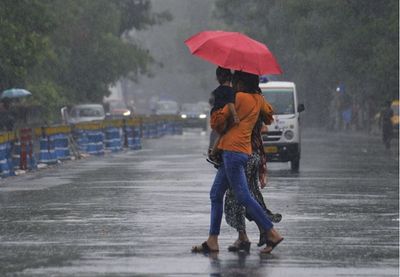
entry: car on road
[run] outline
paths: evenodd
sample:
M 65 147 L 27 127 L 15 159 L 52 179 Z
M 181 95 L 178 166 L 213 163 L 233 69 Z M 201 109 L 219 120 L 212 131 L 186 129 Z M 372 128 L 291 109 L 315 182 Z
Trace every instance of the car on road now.
M 178 115 L 179 111 L 179 107 L 178 103 L 172 100 L 161 100 L 157 102 L 155 106 L 155 114 L 158 115 Z
M 206 112 L 203 106 L 198 103 L 184 103 L 181 107 L 180 115 L 182 120 L 182 125 L 183 127 L 192 128 L 201 128 L 205 131 L 207 129 L 207 125 L 208 117 Z
M 70 111 L 68 113 L 68 117 L 67 122 L 70 124 L 75 124 L 83 122 L 98 121 L 104 120 L 105 118 L 105 112 L 102 104 L 80 104 L 80 105 L 76 105 L 72 107 Z
M 204 113 L 208 115 L 210 113 L 210 109 L 211 107 L 209 103 L 205 101 L 201 101 L 197 102 L 197 105 L 201 107 L 200 108 Z
M 108 100 L 105 104 L 107 112 L 106 113 L 107 118 L 116 119 L 120 119 L 124 118 L 129 117 L 132 115 L 132 112 L 128 107 L 123 101 L 113 100 L 109 101 Z

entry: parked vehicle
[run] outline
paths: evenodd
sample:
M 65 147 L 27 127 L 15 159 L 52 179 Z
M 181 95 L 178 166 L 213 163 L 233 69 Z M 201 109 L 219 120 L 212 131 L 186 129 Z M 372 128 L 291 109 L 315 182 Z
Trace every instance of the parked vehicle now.
M 155 114 L 158 115 L 178 115 L 179 111 L 179 107 L 177 103 L 177 102 L 170 100 L 161 100 L 157 102 L 155 108 Z
M 182 122 L 183 127 L 196 128 L 201 128 L 204 130 L 208 129 L 207 128 L 207 114 L 205 111 L 204 106 L 198 103 L 184 103 L 182 105 L 180 114 L 183 121 Z
M 106 114 L 107 118 L 118 119 L 128 117 L 132 115 L 132 112 L 127 106 L 124 102 L 116 100 L 110 100 L 112 101 L 108 101 L 104 104 L 106 108 Z
M 68 113 L 68 117 L 67 122 L 70 124 L 74 124 L 84 122 L 96 121 L 100 121 L 105 119 L 105 112 L 103 106 L 100 104 L 84 104 L 80 105 L 76 105 L 71 108 L 71 109 Z
M 305 109 L 303 104 L 298 104 L 296 87 L 293 82 L 269 82 L 265 83 L 260 83 L 260 87 L 264 96 L 269 103 L 273 106 L 275 114 L 274 117 L 274 122 L 268 126 L 268 131 L 262 133 L 263 145 L 269 162 L 290 162 L 292 171 L 296 172 L 299 170 L 301 149 L 301 136 L 300 113 Z
M 200 108 L 204 113 L 208 115 L 210 113 L 210 109 L 211 107 L 209 103 L 205 101 L 201 101 L 197 102 L 197 105 L 201 107 Z

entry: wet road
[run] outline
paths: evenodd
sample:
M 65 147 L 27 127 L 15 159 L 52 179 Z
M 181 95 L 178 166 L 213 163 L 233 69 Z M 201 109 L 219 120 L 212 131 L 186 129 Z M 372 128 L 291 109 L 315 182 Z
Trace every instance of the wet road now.
M 248 232 L 253 244 L 249 255 L 240 255 L 228 252 L 225 248 L 236 239 L 236 233 L 223 222 L 220 239 L 221 252 L 213 257 L 190 253 L 191 244 L 203 242 L 208 233 L 209 213 L 208 192 L 215 173 L 214 169 L 205 162 L 203 155 L 207 146 L 207 135 L 196 130 L 186 132 L 181 136 L 171 136 L 144 142 L 144 149 L 66 163 L 58 167 L 0 181 L 0 276 L 302 276 L 399 276 L 399 211 L 398 148 L 386 152 L 378 138 L 354 134 L 346 135 L 307 130 L 303 132 L 301 170 L 299 174 L 291 174 L 288 164 L 270 164 L 269 186 L 263 192 L 270 210 L 283 213 L 283 221 L 276 226 L 286 239 L 271 255 L 260 257 L 257 247 L 258 233 L 254 223 L 248 223 Z

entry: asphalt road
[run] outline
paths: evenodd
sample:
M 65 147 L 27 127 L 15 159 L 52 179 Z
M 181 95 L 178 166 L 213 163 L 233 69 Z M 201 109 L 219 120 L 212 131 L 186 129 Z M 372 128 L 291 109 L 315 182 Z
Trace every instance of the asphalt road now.
M 247 255 L 231 253 L 226 249 L 236 238 L 236 233 L 224 221 L 221 230 L 219 254 L 210 256 L 189 253 L 191 246 L 202 242 L 207 238 L 209 219 L 209 189 L 216 171 L 203 158 L 208 142 L 208 136 L 195 129 L 180 135 L 144 141 L 144 149 L 68 162 L 58 166 L 15 177 L 0 180 L 0 276 L 399 276 L 399 161 L 397 141 L 393 142 L 395 148 L 386 152 L 379 138 L 356 133 L 341 134 L 312 130 L 304 130 L 300 174 L 290 173 L 288 164 L 269 164 L 269 184 L 263 193 L 269 209 L 283 214 L 283 221 L 275 226 L 286 239 L 270 255 L 260 256 L 257 249 L 258 233 L 254 223 L 248 223 L 248 233 L 252 241 L 251 253 Z

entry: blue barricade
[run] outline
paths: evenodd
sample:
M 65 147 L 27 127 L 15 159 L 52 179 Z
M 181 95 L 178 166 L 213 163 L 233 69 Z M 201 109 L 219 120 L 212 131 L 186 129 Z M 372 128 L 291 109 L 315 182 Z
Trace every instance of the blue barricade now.
M 88 138 L 87 146 L 87 150 L 86 152 L 93 155 L 100 155 L 104 154 L 104 142 L 103 144 L 104 139 L 104 135 L 102 131 L 100 130 L 87 130 L 87 140 Z
M 137 150 L 142 148 L 141 137 L 140 130 L 140 126 L 128 126 L 126 127 L 125 128 L 126 135 L 127 137 L 128 147 L 133 150 Z
M 147 123 L 143 123 L 142 126 L 142 132 L 143 138 L 148 139 L 150 138 L 150 124 L 146 122 Z
M 19 140 L 18 140 L 13 143 L 12 161 L 12 167 L 15 171 L 16 170 L 20 168 L 21 158 L 21 144 Z
M 173 135 L 174 133 L 174 124 L 173 122 L 169 122 L 165 124 L 165 131 L 167 135 Z
M 53 164 L 57 163 L 57 155 L 55 149 L 55 145 L 54 136 L 48 136 L 46 137 L 41 137 L 39 143 L 40 144 L 39 161 L 41 163 L 49 164 Z
M 173 124 L 173 134 L 176 135 L 182 135 L 183 133 L 183 127 L 181 122 L 179 121 L 175 121 Z
M 69 144 L 68 135 L 67 135 L 63 133 L 59 133 L 61 134 L 56 134 L 50 137 L 52 137 L 54 141 L 54 149 L 55 155 L 58 160 L 63 160 L 70 159 L 70 153 Z
M 88 148 L 88 139 L 87 132 L 84 130 L 75 130 L 74 135 L 76 137 L 76 141 L 78 146 L 79 151 L 83 152 L 87 152 Z
M 73 133 L 75 140 L 72 140 L 80 152 L 95 155 L 99 155 L 104 154 L 104 150 L 119 151 L 124 147 L 134 150 L 142 149 L 142 139 L 154 138 L 158 138 L 167 134 L 171 135 L 182 134 L 182 127 L 177 116 L 153 116 L 139 117 L 120 120 L 108 120 L 101 122 L 91 122 L 79 123 L 73 126 L 65 125 L 59 125 L 50 127 L 22 128 L 10 133 L 0 133 L 0 177 L 6 177 L 14 174 L 15 169 L 33 169 L 37 168 L 35 154 L 36 154 L 40 163 L 51 164 L 57 163 L 58 161 L 71 158 L 71 149 L 75 149 L 74 145 L 70 145 L 69 136 Z M 40 147 L 39 151 L 35 152 L 33 138 L 35 138 Z
M 108 127 L 105 131 L 105 139 L 104 141 L 105 145 L 105 149 L 110 150 L 114 152 L 120 151 L 122 148 L 122 146 L 120 128 L 112 127 Z
M 10 142 L 6 142 L 1 144 L 0 145 L 0 175 L 2 178 L 7 177 L 11 175 L 13 175 L 13 171 L 11 163 L 10 164 L 11 157 L 10 152 L 11 154 L 11 144 Z

